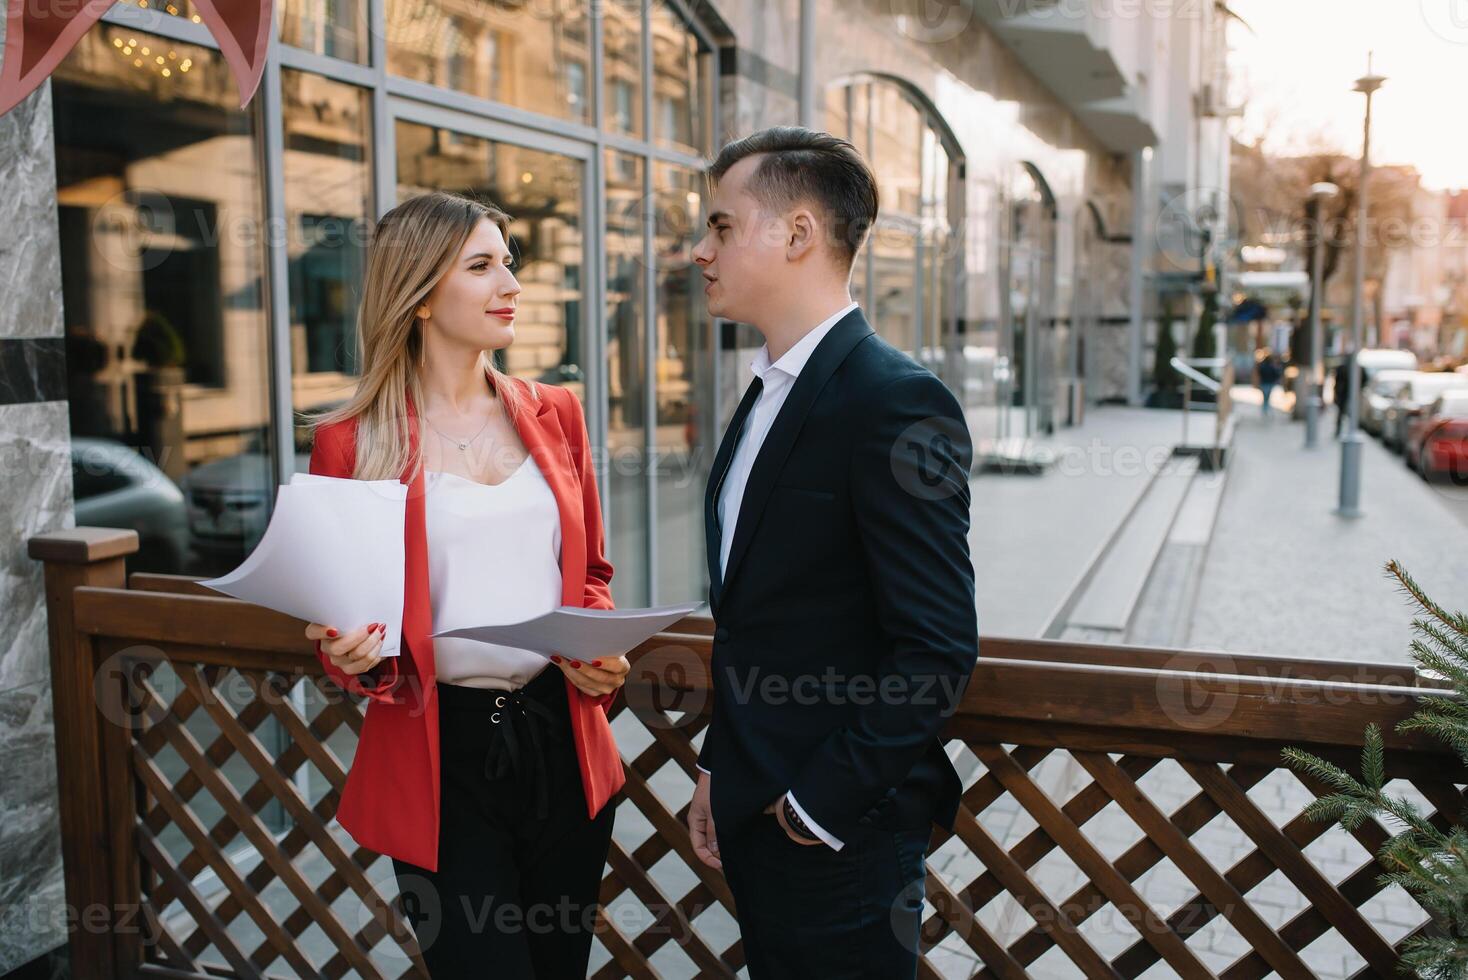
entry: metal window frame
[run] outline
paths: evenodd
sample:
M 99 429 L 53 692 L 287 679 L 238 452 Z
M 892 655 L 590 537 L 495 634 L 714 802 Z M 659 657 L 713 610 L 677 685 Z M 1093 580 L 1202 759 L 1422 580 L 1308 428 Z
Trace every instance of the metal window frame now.
M 722 131 L 718 42 L 685 0 L 663 0 L 699 42 L 708 61 L 706 154 L 689 154 L 657 144 L 653 116 L 653 64 L 649 0 L 641 0 L 641 59 L 643 126 L 640 138 L 607 131 L 602 6 L 590 3 L 589 28 L 592 119 L 591 125 L 545 116 L 506 104 L 387 73 L 386 5 L 390 0 L 367 0 L 368 64 L 361 64 L 285 44 L 273 28 L 257 101 L 258 153 L 266 228 L 286 230 L 283 116 L 280 69 L 301 70 L 367 90 L 372 104 L 368 147 L 374 221 L 397 203 L 395 124 L 398 119 L 443 126 L 468 134 L 568 156 L 583 162 L 583 297 L 580 331 L 585 361 L 587 422 L 593 445 L 605 448 L 608 440 L 606 339 L 598 325 L 603 324 L 607 292 L 605 186 L 606 150 L 626 152 L 642 159 L 644 198 L 653 201 L 654 167 L 661 162 L 701 171 L 709 164 L 716 135 Z M 284 248 L 271 248 L 265 262 L 265 280 L 273 468 L 279 483 L 289 483 L 294 469 L 294 417 L 289 309 L 289 258 Z M 643 246 L 646 419 L 643 455 L 650 464 L 656 437 L 656 270 L 654 266 L 655 208 L 645 208 Z M 154 10 L 118 3 L 103 13 L 102 22 L 217 51 L 220 47 L 204 24 Z M 658 528 L 655 472 L 648 464 L 644 468 L 647 536 L 644 566 L 646 593 L 658 602 Z M 714 397 L 718 397 L 717 323 L 707 317 L 713 363 Z M 604 524 L 610 520 L 609 499 L 601 500 Z

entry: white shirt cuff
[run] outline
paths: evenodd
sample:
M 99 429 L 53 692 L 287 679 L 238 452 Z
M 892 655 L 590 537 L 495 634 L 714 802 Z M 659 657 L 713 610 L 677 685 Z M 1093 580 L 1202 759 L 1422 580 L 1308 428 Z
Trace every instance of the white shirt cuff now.
M 702 772 L 707 774 L 711 774 L 710 770 L 707 769 L 700 765 L 696 763 L 697 768 Z
M 840 850 L 845 844 L 828 832 L 812 819 L 800 805 L 792 792 L 787 791 L 786 795 L 797 814 L 806 825 L 824 842 L 835 850 Z

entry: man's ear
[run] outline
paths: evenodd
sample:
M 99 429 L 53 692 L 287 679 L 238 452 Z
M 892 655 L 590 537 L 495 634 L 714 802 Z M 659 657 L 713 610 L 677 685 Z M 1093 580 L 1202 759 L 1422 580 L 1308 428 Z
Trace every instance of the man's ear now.
M 812 213 L 804 208 L 794 212 L 790 219 L 786 244 L 788 261 L 797 261 L 818 247 L 819 227 Z

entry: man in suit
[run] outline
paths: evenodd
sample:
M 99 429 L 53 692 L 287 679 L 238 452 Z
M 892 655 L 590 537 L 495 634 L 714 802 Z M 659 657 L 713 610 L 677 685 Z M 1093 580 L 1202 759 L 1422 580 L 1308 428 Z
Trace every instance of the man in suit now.
M 1350 371 L 1355 362 L 1354 351 L 1347 353 L 1335 368 L 1333 376 L 1333 402 L 1336 410 L 1335 417 L 1335 437 L 1339 439 L 1343 420 L 1348 410 L 1348 389 L 1350 378 Z
M 853 258 L 876 219 L 879 195 L 873 173 L 849 141 L 798 127 L 775 127 L 726 145 L 710 169 L 708 232 L 694 249 L 711 315 L 756 326 L 766 341 L 752 364 L 753 377 L 719 447 L 706 495 L 705 516 L 713 618 L 713 714 L 697 761 L 701 771 L 688 817 L 694 847 L 702 860 L 723 870 L 736 903 L 750 977 L 913 977 L 916 972 L 924 855 L 934 821 L 951 829 L 962 785 L 937 733 L 957 705 L 976 661 L 978 645 L 973 573 L 968 544 L 972 447 L 960 405 L 935 375 L 876 335 L 848 289 Z

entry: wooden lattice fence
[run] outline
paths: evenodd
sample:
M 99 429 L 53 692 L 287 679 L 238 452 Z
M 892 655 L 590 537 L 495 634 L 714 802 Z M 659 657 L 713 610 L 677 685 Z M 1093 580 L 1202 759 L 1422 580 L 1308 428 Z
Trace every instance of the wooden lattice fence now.
M 986 637 L 966 698 L 946 731 L 967 787 L 954 833 L 935 831 L 924 885 L 923 976 L 1247 977 L 1390 976 L 1403 938 L 1428 926 L 1405 893 L 1383 893 L 1374 856 L 1389 831 L 1371 820 L 1351 834 L 1298 812 L 1324 788 L 1281 766 L 1280 748 L 1297 744 L 1355 770 L 1365 725 L 1375 721 L 1386 734 L 1392 787 L 1427 803 L 1439 825 L 1462 816 L 1467 776 L 1437 742 L 1393 733 L 1423 693 L 1408 666 L 1310 661 Z M 210 593 L 188 578 L 139 574 L 124 582 L 123 557 L 136 546 L 132 533 L 86 528 L 32 538 L 31 555 L 45 562 L 68 905 L 78 911 L 70 944 L 78 977 L 421 977 L 421 956 L 396 904 L 389 862 L 354 844 L 332 820 L 361 722 L 361 705 L 325 678 L 295 620 Z M 696 861 L 683 825 L 708 698 L 711 622 L 691 617 L 633 652 L 634 671 L 613 717 L 628 776 L 603 886 L 594 977 L 733 976 L 743 963 L 733 902 L 722 877 Z

